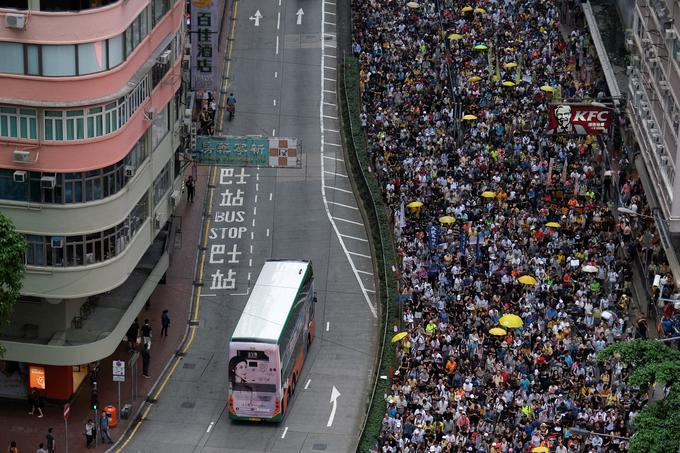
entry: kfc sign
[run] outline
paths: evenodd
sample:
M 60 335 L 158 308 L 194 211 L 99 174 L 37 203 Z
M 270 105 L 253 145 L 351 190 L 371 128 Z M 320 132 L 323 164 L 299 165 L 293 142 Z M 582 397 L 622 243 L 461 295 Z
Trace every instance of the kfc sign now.
M 611 119 L 612 113 L 610 108 L 595 106 L 588 104 L 551 104 L 549 113 L 548 134 L 594 135 L 600 134 L 609 130 L 611 126 Z

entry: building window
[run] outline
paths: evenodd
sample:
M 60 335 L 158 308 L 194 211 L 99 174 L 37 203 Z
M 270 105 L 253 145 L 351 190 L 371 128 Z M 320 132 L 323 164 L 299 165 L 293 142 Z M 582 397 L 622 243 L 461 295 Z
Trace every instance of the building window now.
M 38 266 L 50 266 L 69 267 L 93 264 L 111 259 L 124 252 L 127 247 L 148 217 L 148 193 L 145 193 L 137 203 L 125 220 L 114 227 L 107 230 L 84 235 L 64 236 L 52 236 L 26 235 L 27 245 L 25 260 L 27 265 Z
M 153 185 L 153 198 L 154 206 L 158 205 L 158 204 L 169 189 L 171 184 L 171 169 L 172 163 L 170 160 L 164 167 L 163 169 L 155 179 Z
M 7 169 L 0 169 L 0 199 L 51 204 L 66 204 L 79 203 L 98 200 L 111 196 L 122 190 L 148 157 L 147 148 L 143 137 L 133 148 L 123 160 L 105 168 L 86 172 L 60 173 L 27 172 L 25 182 L 15 182 L 14 177 L 15 170 Z M 44 188 L 42 183 L 44 177 L 54 177 L 54 188 Z
M 0 136 L 14 138 L 37 139 L 37 111 L 34 109 L 30 109 L 11 107 L 0 107 Z
M 162 111 L 156 113 L 153 119 L 152 132 L 152 150 L 155 150 L 160 143 L 169 131 L 168 122 L 168 108 L 170 104 L 169 102 Z
M 0 42 L 0 73 L 22 74 L 57 77 L 83 75 L 95 73 L 114 68 L 121 64 L 149 34 L 149 23 L 154 9 L 153 26 L 172 8 L 171 0 L 162 0 L 148 6 L 137 16 L 126 30 L 121 34 L 106 40 L 87 43 L 59 45 L 14 43 L 15 42 Z

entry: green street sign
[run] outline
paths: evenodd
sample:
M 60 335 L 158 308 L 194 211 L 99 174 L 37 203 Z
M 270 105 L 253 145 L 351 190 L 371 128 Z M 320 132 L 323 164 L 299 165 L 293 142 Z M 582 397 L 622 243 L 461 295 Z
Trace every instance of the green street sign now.
M 269 166 L 269 138 L 252 136 L 247 137 L 221 136 L 196 136 L 196 151 L 194 155 L 194 161 L 200 164 L 231 166 Z

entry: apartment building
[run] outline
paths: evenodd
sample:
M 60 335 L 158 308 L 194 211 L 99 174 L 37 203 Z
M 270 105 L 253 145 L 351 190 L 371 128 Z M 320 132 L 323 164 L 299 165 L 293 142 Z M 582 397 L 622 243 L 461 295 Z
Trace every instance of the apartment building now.
M 24 395 L 28 384 L 39 387 L 47 398 L 67 400 L 87 375 L 87 364 L 109 356 L 116 349 L 168 267 L 169 257 L 162 239 L 181 192 L 179 128 L 184 110 L 182 68 L 185 40 L 184 1 L 169 0 L 0 0 L 0 210 L 11 219 L 28 242 L 25 258 L 27 267 L 21 297 L 11 323 L 0 340 L 6 349 L 0 377 L 0 395 Z
M 663 226 L 676 241 L 680 231 L 680 35 L 680 2 L 671 0 L 636 0 L 634 5 L 632 27 L 626 37 L 626 45 L 630 53 L 629 79 L 628 92 L 629 97 L 628 110 L 635 135 L 640 148 L 646 174 L 643 179 L 646 193 L 654 194 L 659 206 L 658 215 Z

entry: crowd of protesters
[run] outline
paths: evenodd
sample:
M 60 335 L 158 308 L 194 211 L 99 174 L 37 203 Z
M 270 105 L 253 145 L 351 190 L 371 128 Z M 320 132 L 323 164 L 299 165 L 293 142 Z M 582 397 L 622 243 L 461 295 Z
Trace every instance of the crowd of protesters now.
M 399 365 L 386 398 L 387 408 L 375 452 L 525 452 L 541 447 L 560 453 L 626 451 L 636 414 L 648 397 L 624 385 L 627 369 L 616 360 L 598 365 L 594 356 L 610 342 L 623 338 L 630 326 L 627 317 L 631 272 L 626 260 L 626 242 L 635 242 L 628 219 L 615 220 L 608 206 L 610 184 L 631 204 L 638 188 L 613 183 L 599 144 L 592 136 L 546 134 L 548 108 L 554 97 L 587 103 L 605 89 L 594 62 L 596 57 L 588 35 L 579 29 L 563 32 L 555 2 L 538 0 L 449 2 L 445 3 L 370 0 L 353 3 L 353 51 L 359 58 L 363 109 L 360 119 L 368 140 L 373 167 L 383 187 L 385 199 L 394 214 L 400 269 L 402 327 L 409 334 L 397 344 Z M 498 336 L 488 333 L 505 313 L 520 315 L 523 325 Z M 521 284 L 518 277 L 533 276 L 537 284 Z

